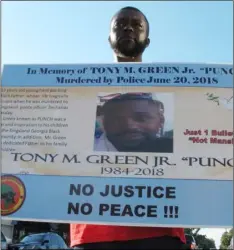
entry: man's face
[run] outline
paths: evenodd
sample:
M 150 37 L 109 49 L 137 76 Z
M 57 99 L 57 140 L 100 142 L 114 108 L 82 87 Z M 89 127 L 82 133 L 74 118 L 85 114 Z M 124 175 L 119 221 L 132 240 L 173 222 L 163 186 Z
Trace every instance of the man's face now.
M 120 12 L 112 19 L 111 26 L 111 30 L 109 40 L 110 44 L 112 48 L 118 56 L 125 57 L 136 57 L 142 54 L 147 46 L 148 46 L 149 42 L 148 36 L 149 28 L 144 16 L 140 12 L 133 10 L 125 10 Z
M 119 151 L 130 150 L 134 151 L 136 149 L 142 144 L 153 138 L 155 138 L 161 127 L 161 122 L 159 110 L 159 107 L 155 104 L 146 100 L 128 100 L 124 101 L 120 101 L 109 104 L 104 113 L 104 127 L 107 137 L 111 142 Z

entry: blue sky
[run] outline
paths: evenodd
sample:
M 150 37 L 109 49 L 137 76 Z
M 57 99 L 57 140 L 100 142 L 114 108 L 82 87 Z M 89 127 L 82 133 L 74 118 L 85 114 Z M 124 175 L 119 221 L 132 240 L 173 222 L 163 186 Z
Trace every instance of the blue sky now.
M 130 5 L 138 8 L 144 12 L 149 20 L 151 28 L 150 36 L 151 40 L 151 44 L 145 53 L 143 60 L 147 62 L 224 62 L 233 63 L 233 11 L 232 2 L 221 1 L 201 2 L 171 2 L 167 1 L 153 2 L 120 2 L 116 1 L 110 2 L 29 2 L 4 2 L 2 5 L 2 63 L 83 63 L 113 62 L 113 57 L 107 40 L 109 31 L 109 22 L 112 16 L 119 8 Z
M 134 6 L 143 11 L 149 20 L 151 29 L 150 30 L 151 45 L 146 51 L 143 58 L 144 62 L 201 62 L 224 63 L 233 63 L 233 1 L 187 2 L 171 2 L 167 1 L 153 2 L 122 2 L 115 1 L 111 2 L 68 2 L 64 1 L 58 2 L 11 2 L 2 2 L 2 63 L 106 63 L 114 61 L 108 42 L 109 23 L 112 16 L 119 9 L 126 6 Z M 214 238 L 218 248 L 221 234 L 225 229 L 203 229 L 204 234 Z

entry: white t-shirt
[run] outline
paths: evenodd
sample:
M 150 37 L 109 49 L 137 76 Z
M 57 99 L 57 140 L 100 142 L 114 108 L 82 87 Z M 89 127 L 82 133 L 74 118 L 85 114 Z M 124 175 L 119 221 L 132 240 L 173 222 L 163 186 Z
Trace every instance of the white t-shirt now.
M 99 138 L 95 139 L 94 147 L 94 151 L 103 151 L 116 152 L 118 151 L 114 146 L 107 138 L 104 132 Z

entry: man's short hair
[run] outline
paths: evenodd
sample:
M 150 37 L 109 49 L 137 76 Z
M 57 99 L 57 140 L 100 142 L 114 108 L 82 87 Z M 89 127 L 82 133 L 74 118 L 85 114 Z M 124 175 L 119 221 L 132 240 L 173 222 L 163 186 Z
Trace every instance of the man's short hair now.
M 126 10 L 130 10 L 135 11 L 139 13 L 144 17 L 147 24 L 149 30 L 149 24 L 148 20 L 142 11 L 141 11 L 137 8 L 129 6 L 126 7 L 122 8 L 116 13 L 112 19 L 112 21 L 114 17 L 119 13 Z
M 159 109 L 161 113 L 164 113 L 164 106 L 162 102 L 158 100 L 153 99 L 153 97 L 151 93 L 124 93 L 126 94 L 122 94 L 118 95 L 111 99 L 106 101 L 103 105 L 102 110 L 104 113 L 106 109 L 107 109 L 110 104 L 115 103 L 120 103 L 121 101 L 138 100 L 146 100 L 150 102 L 151 103 L 153 103 L 158 106 Z

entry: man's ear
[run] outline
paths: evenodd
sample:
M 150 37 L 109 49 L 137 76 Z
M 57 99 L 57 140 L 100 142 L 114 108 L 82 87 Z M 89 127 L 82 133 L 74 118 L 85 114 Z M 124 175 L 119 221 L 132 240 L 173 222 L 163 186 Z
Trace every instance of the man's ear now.
M 163 113 L 161 113 L 160 116 L 160 128 L 164 128 L 165 121 L 165 117 Z
M 110 45 L 110 36 L 108 36 L 108 41 Z
M 146 43 L 146 47 L 148 47 L 150 43 L 150 39 L 148 38 L 147 37 Z

